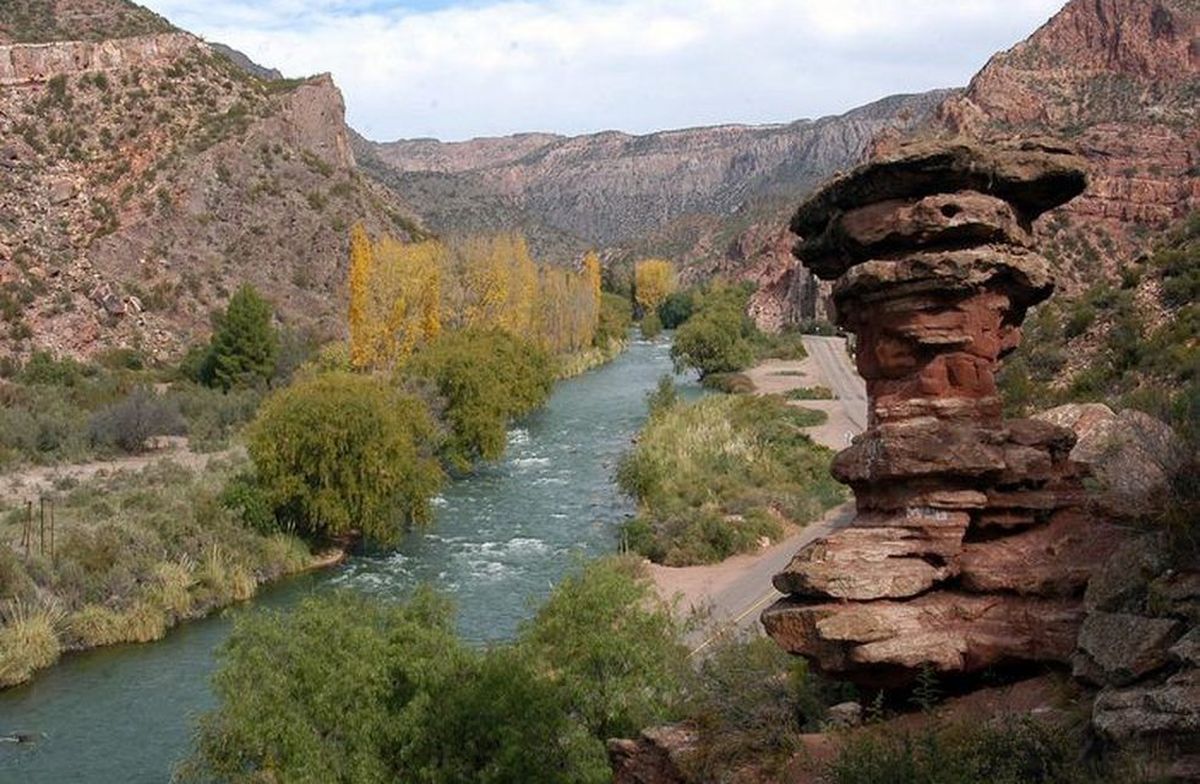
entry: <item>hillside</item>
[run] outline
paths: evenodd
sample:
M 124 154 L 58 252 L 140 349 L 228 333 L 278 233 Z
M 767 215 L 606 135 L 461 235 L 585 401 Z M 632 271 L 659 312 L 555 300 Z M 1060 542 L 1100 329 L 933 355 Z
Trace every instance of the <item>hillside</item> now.
M 261 81 L 186 32 L 157 32 L 167 23 L 130 3 L 109 2 L 21 2 L 0 8 L 0 27 L 6 40 L 40 41 L 0 45 L 0 181 L 6 206 L 0 228 L 0 351 L 22 357 L 37 347 L 82 357 L 113 346 L 134 347 L 154 357 L 171 358 L 208 330 L 209 316 L 243 280 L 256 284 L 276 305 L 282 320 L 296 327 L 335 335 L 341 328 L 348 227 L 360 218 L 374 231 L 403 234 L 414 226 L 396 195 L 359 173 L 349 143 L 341 94 L 328 76 L 288 81 Z M 44 42 L 59 35 L 81 40 Z
M 892 97 L 837 117 L 772 126 L 726 126 L 666 131 L 637 137 L 613 131 L 574 137 L 536 134 L 454 143 L 414 140 L 369 145 L 369 152 L 392 173 L 394 186 L 426 216 L 431 227 L 447 233 L 525 219 L 577 238 L 582 245 L 612 246 L 641 238 L 686 215 L 727 216 L 751 201 L 776 192 L 793 196 L 857 159 L 872 136 L 885 127 L 912 127 L 945 95 L 931 94 Z
M 1059 294 L 1031 320 L 1028 340 L 1006 374 L 1011 399 L 1021 406 L 1047 404 L 1052 398 L 1112 400 L 1118 394 L 1161 413 L 1166 391 L 1197 376 L 1196 353 L 1200 338 L 1189 280 L 1193 279 L 1195 216 L 1200 205 L 1200 4 L 1197 0 L 1073 0 L 1029 39 L 996 56 L 974 77 L 964 94 L 950 98 L 938 110 L 927 132 L 995 139 L 1049 135 L 1071 142 L 1089 162 L 1089 186 L 1083 195 L 1034 224 L 1039 245 L 1055 267 Z M 1169 253 L 1162 250 L 1164 243 L 1181 245 Z M 885 148 L 892 140 L 883 138 L 876 145 Z
M 1149 249 L 1162 231 L 1200 206 L 1200 1 L 1194 0 L 1073 0 L 1029 39 L 996 56 L 975 76 L 965 92 L 940 106 L 933 126 L 936 131 L 988 138 L 1049 134 L 1072 142 L 1090 162 L 1090 186 L 1083 196 L 1039 223 L 1039 235 L 1059 266 L 1061 287 L 1075 294 L 1101 277 L 1116 281 L 1124 264 Z

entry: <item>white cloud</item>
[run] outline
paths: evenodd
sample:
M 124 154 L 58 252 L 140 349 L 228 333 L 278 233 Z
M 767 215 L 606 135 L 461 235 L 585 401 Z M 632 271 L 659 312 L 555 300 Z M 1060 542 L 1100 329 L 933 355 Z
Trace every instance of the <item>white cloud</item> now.
M 992 53 L 1024 38 L 1061 7 L 1062 0 L 522 0 L 480 1 L 418 0 L 405 6 L 383 0 L 212 0 L 203 4 L 179 0 L 146 0 L 146 4 L 189 30 L 240 49 L 258 61 L 295 76 L 330 70 L 346 94 L 350 123 L 374 139 L 421 136 L 454 139 L 535 130 L 571 133 L 613 128 L 636 132 L 723 122 L 773 122 L 838 113 L 889 94 L 964 84 Z

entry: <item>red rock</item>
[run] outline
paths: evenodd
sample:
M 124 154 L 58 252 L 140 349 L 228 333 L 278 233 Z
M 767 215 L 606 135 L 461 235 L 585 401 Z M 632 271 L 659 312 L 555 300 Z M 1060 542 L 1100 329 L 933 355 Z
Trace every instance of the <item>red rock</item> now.
M 935 590 L 907 601 L 882 601 L 810 604 L 794 598 L 781 599 L 763 613 L 762 621 L 769 635 L 786 650 L 813 659 L 822 671 L 869 685 L 898 685 L 911 681 L 924 666 L 945 673 L 970 673 L 1010 661 L 1044 661 L 1069 663 L 1083 612 L 1078 600 L 984 595 Z
M 967 590 L 980 593 L 1010 592 L 1037 596 L 1073 596 L 1081 593 L 1092 575 L 1129 536 L 1123 529 L 1077 511 L 1070 510 L 1056 513 L 1048 522 L 1014 534 L 963 545 L 959 563 L 960 584 Z

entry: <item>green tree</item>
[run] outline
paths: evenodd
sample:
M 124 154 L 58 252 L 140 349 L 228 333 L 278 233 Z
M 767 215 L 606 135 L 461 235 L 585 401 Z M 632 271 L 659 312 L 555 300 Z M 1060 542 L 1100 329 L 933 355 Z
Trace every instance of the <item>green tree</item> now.
M 658 308 L 658 315 L 665 329 L 677 329 L 691 317 L 695 308 L 693 292 L 689 290 L 672 292 Z
M 533 620 L 524 627 L 521 644 L 568 693 L 574 711 L 596 740 L 631 736 L 644 728 L 673 718 L 688 674 L 687 650 L 680 642 L 680 631 L 668 607 L 657 598 L 638 561 L 613 558 L 589 563 L 578 573 L 564 578 Z
M 308 535 L 344 535 L 356 530 L 371 539 L 385 543 L 395 539 L 407 523 L 425 523 L 430 517 L 429 499 L 439 490 L 445 477 L 432 456 L 435 428 L 427 409 L 419 399 L 393 390 L 377 379 L 344 373 L 329 373 L 296 384 L 270 396 L 249 429 L 248 447 L 264 491 L 281 522 Z
M 488 330 L 468 329 L 444 334 L 417 353 L 405 369 L 406 377 L 431 383 L 444 405 L 442 416 L 450 431 L 442 449 L 444 458 L 458 470 L 467 470 L 477 459 L 494 460 L 502 456 L 506 445 L 508 424 L 514 419 L 542 405 L 551 393 L 555 377 L 553 361 L 547 353 L 531 343 L 498 329 Z
M 272 324 L 272 312 L 270 304 L 251 286 L 246 283 L 233 295 L 224 313 L 217 317 L 204 373 L 207 384 L 227 390 L 241 386 L 255 386 L 268 380 L 273 376 L 279 345 L 279 338 Z
M 704 377 L 712 374 L 736 372 L 749 366 L 754 360 L 753 346 L 744 338 L 740 316 L 723 312 L 697 314 L 677 330 L 671 353 L 678 367 L 695 369 Z

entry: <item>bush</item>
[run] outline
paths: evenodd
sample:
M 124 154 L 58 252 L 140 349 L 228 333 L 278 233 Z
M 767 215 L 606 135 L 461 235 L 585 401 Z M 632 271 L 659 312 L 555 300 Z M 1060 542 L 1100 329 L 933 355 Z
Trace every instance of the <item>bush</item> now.
M 143 452 L 150 437 L 182 434 L 185 429 L 184 421 L 176 408 L 149 389 L 137 388 L 123 400 L 94 414 L 89 424 L 89 435 L 93 445 L 109 448 L 117 448 L 128 453 Z
M 687 707 L 689 718 L 700 734 L 696 752 L 685 761 L 687 769 L 697 781 L 727 781 L 730 774 L 747 765 L 774 776 L 800 749 L 800 734 L 821 731 L 828 705 L 855 698 L 855 689 L 847 684 L 839 684 L 810 672 L 804 660 L 787 653 L 770 638 L 756 637 L 748 640 L 721 638 L 700 663 L 697 681 Z
M 749 376 L 741 373 L 714 373 L 704 377 L 702 383 L 704 387 L 726 394 L 753 394 L 756 388 Z
M 642 336 L 647 339 L 652 339 L 658 336 L 663 330 L 663 325 L 656 312 L 649 312 L 643 318 L 640 325 Z
M 779 397 L 712 397 L 687 405 L 676 405 L 653 417 L 640 436 L 636 447 L 620 461 L 616 475 L 621 488 L 639 501 L 638 515 L 623 530 L 629 547 L 652 560 L 674 566 L 716 562 L 734 554 L 756 549 L 760 538 L 778 539 L 782 532 L 781 517 L 796 523 L 806 523 L 845 498 L 843 489 L 828 474 L 833 452 L 812 442 L 801 429 L 820 422 L 824 414 L 791 407 Z
M 790 400 L 830 400 L 834 399 L 834 394 L 828 387 L 822 386 L 815 386 L 813 387 L 803 387 L 791 390 L 786 393 L 785 397 Z
M 179 772 L 183 780 L 387 782 L 391 781 L 598 784 L 612 780 L 603 745 L 610 732 L 634 732 L 648 722 L 677 717 L 670 706 L 678 702 L 688 667 L 671 615 L 627 562 L 607 561 L 588 566 L 562 583 L 536 617 L 525 625 L 517 642 L 477 652 L 454 636 L 450 605 L 425 588 L 404 603 L 394 604 L 343 593 L 311 598 L 290 614 L 261 612 L 242 617 L 219 655 L 222 662 L 213 682 L 219 707 L 201 720 L 192 755 Z
M 828 771 L 833 784 L 876 784 L 883 781 L 901 784 L 974 784 L 979 781 L 994 784 L 1080 784 L 1103 781 L 1102 774 L 1079 761 L 1080 742 L 1065 730 L 1030 719 L 1005 718 L 986 723 L 940 726 L 915 734 L 874 733 L 855 736 L 843 749 Z
M 636 560 L 608 559 L 587 564 L 580 571 L 563 579 L 533 619 L 522 628 L 521 647 L 567 695 L 569 706 L 592 737 L 601 742 L 613 737 L 625 737 L 674 717 L 688 672 L 687 650 L 680 642 L 680 630 L 667 607 L 661 601 Z
M 56 633 L 56 628 L 61 621 L 61 611 L 52 606 L 31 607 L 20 602 L 8 602 L 3 608 L 3 615 L 0 619 L 0 687 L 6 687 L 22 683 L 28 680 L 36 670 L 46 667 L 57 661 L 61 649 Z
M 441 454 L 457 470 L 468 470 L 475 460 L 495 460 L 503 455 L 507 442 L 507 429 L 512 420 L 542 405 L 549 397 L 556 375 L 552 357 L 532 344 L 501 331 L 466 330 L 444 334 L 417 353 L 404 371 L 408 378 L 428 382 L 442 399 L 442 418 L 450 430 Z
M 632 311 L 632 306 L 628 299 L 605 291 L 601 296 L 600 312 L 594 340 L 595 345 L 603 348 L 608 346 L 612 341 L 622 341 L 626 339 L 633 320 Z
M 660 415 L 674 407 L 680 400 L 679 392 L 672 377 L 664 374 L 659 380 L 655 390 L 647 394 L 647 404 L 649 413 L 652 418 Z
M 664 302 L 658 307 L 658 316 L 664 329 L 672 330 L 676 329 L 688 320 L 692 315 L 695 308 L 694 295 L 692 291 L 677 291 L 670 294 Z
M 748 367 L 754 360 L 753 346 L 743 336 L 741 315 L 724 312 L 709 315 L 702 312 L 688 321 L 677 331 L 671 354 L 678 368 L 691 368 L 697 370 L 702 377 L 720 373 L 733 373 Z
M 341 373 L 332 373 L 302 381 L 269 397 L 248 432 L 248 446 L 263 490 L 281 522 L 306 536 L 340 536 L 359 530 L 365 537 L 382 542 L 394 541 L 407 523 L 422 523 L 430 519 L 429 501 L 443 483 L 443 474 L 431 456 L 435 429 L 426 407 L 414 397 L 393 391 L 375 379 Z
M 693 316 L 678 328 L 671 354 L 678 368 L 694 368 L 703 377 L 716 373 L 730 373 L 739 371 L 751 365 L 756 357 L 754 341 L 762 337 L 746 314 L 747 305 L 750 289 L 742 286 L 717 286 L 698 295 Z

